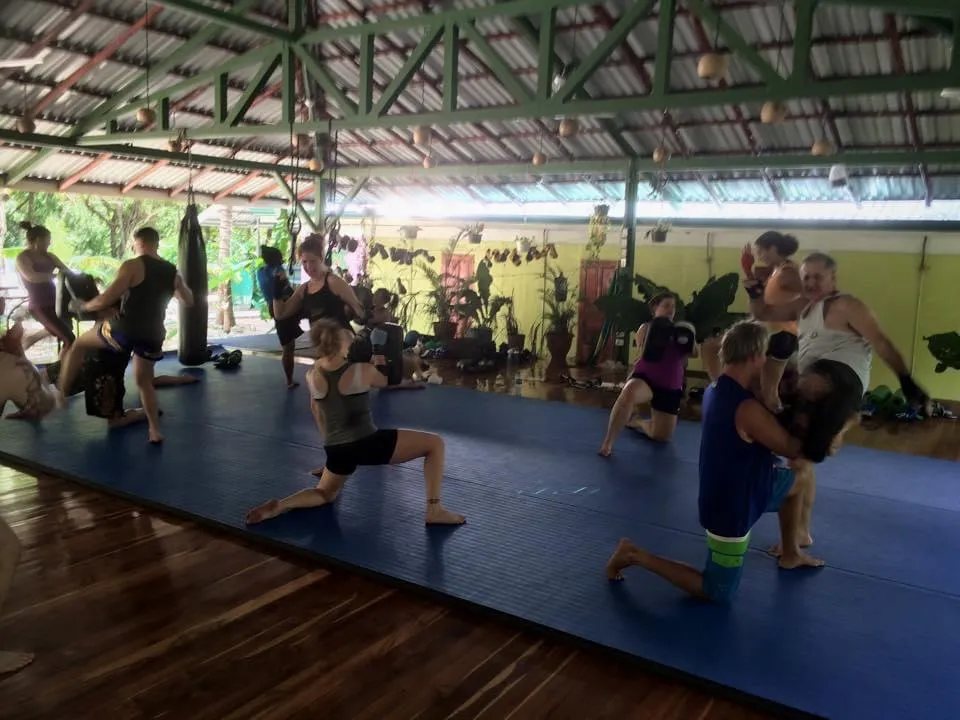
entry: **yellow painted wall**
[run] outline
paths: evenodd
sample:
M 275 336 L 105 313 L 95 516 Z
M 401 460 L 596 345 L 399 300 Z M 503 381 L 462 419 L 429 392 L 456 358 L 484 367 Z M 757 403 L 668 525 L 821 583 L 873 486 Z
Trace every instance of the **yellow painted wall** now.
M 921 284 L 919 269 L 923 235 L 857 231 L 847 232 L 808 231 L 795 233 L 801 242 L 800 257 L 815 250 L 827 251 L 838 260 L 840 289 L 855 295 L 871 307 L 919 380 L 936 398 L 960 400 L 960 371 L 953 370 L 937 375 L 923 336 L 960 329 L 960 235 L 929 235 L 927 269 Z M 635 271 L 687 297 L 712 275 L 739 271 L 740 248 L 756 236 L 756 231 L 686 229 L 674 228 L 666 245 L 653 245 L 643 239 L 638 243 Z M 531 326 L 540 319 L 541 306 L 538 292 L 541 286 L 542 261 L 514 267 L 510 262 L 493 265 L 494 293 L 514 296 L 520 330 L 529 336 Z M 587 236 L 587 225 L 547 229 L 548 238 L 555 242 L 559 257 L 553 264 L 570 278 L 571 290 L 577 284 Z M 512 239 L 520 234 L 541 240 L 545 226 L 488 226 L 482 245 L 474 246 L 462 241 L 456 252 L 473 252 L 478 261 L 488 250 L 514 246 Z M 438 261 L 455 227 L 425 227 L 415 245 L 436 253 Z M 377 287 L 396 276 L 398 265 L 382 260 L 370 264 Z M 870 385 L 897 385 L 896 379 L 881 360 L 875 359 Z M 380 227 L 375 240 L 388 246 L 404 244 L 397 229 Z M 613 227 L 601 259 L 619 258 L 620 231 Z M 747 311 L 747 297 L 741 292 L 732 310 Z M 422 316 L 413 328 L 428 332 L 430 321 Z M 411 290 L 425 290 L 424 282 L 414 279 Z M 409 268 L 404 268 L 404 278 L 409 277 Z

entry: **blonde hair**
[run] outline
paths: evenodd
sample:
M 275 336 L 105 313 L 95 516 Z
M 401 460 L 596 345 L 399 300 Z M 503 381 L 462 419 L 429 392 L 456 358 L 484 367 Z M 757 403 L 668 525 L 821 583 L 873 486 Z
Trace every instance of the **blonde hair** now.
M 313 323 L 310 328 L 310 336 L 312 344 L 316 350 L 319 357 L 326 358 L 339 354 L 343 339 L 343 333 L 348 332 L 340 323 L 330 319 L 322 319 Z
M 765 356 L 769 335 L 767 328 L 760 323 L 750 320 L 744 320 L 736 323 L 728 329 L 721 339 L 720 352 L 720 359 L 723 365 L 742 365 L 760 356 Z

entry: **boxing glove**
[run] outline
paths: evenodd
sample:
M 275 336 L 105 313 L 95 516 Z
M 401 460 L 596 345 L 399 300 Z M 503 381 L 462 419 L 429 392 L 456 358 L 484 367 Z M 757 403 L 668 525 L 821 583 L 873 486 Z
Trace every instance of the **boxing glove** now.
M 655 317 L 648 323 L 646 334 L 640 356 L 647 362 L 658 362 L 662 357 L 667 347 L 673 342 L 674 334 L 674 324 L 670 319 L 662 317 Z
M 293 289 L 287 276 L 282 270 L 274 276 L 274 297 L 281 300 L 285 300 L 293 294 Z
M 677 322 L 674 327 L 673 341 L 683 355 L 688 355 L 692 353 L 696 342 L 696 332 L 694 326 L 686 322 Z

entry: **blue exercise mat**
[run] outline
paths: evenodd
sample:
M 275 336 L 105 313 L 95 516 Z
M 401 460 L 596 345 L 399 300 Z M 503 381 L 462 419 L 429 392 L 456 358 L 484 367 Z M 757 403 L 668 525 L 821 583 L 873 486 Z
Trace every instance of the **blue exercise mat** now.
M 202 383 L 159 391 L 166 445 L 149 447 L 144 426 L 112 431 L 83 413 L 82 401 L 39 424 L 3 421 L 0 453 L 135 499 L 267 539 L 282 546 L 413 585 L 585 641 L 785 708 L 834 719 L 960 718 L 960 687 L 954 680 L 960 652 L 955 630 L 960 616 L 960 497 L 958 464 L 849 447 L 818 468 L 819 490 L 814 519 L 815 551 L 829 563 L 822 571 L 782 573 L 762 549 L 776 540 L 776 517 L 764 518 L 755 533 L 739 595 L 730 609 L 693 602 L 659 578 L 639 570 L 628 571 L 626 583 L 609 583 L 603 567 L 618 538 L 627 535 L 650 550 L 700 566 L 707 550 L 696 518 L 698 425 L 681 422 L 674 443 L 661 447 L 625 432 L 609 460 L 595 454 L 607 420 L 602 410 L 447 387 L 380 393 L 374 402 L 377 423 L 441 431 L 447 442 L 446 505 L 468 515 L 468 525 L 455 529 L 428 529 L 423 526 L 424 496 L 420 465 L 360 470 L 334 507 L 299 511 L 246 530 L 242 517 L 251 506 L 311 484 L 310 471 L 323 465 L 323 451 L 309 411 L 305 386 L 287 392 L 278 361 L 248 356 L 237 371 L 202 370 Z M 166 359 L 157 372 L 179 373 L 178 364 Z

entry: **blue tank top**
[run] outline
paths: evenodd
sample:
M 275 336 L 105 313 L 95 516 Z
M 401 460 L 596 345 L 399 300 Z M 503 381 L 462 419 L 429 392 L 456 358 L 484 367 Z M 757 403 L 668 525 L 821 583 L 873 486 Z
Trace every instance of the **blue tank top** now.
M 779 463 L 777 456 L 768 449 L 756 443 L 747 443 L 740 436 L 736 427 L 736 412 L 744 401 L 754 399 L 754 394 L 727 375 L 721 375 L 705 392 L 703 403 L 702 428 L 699 462 L 700 489 L 699 494 L 699 514 L 702 527 L 712 534 L 727 538 L 741 538 L 746 536 L 768 506 L 772 494 L 775 469 Z

